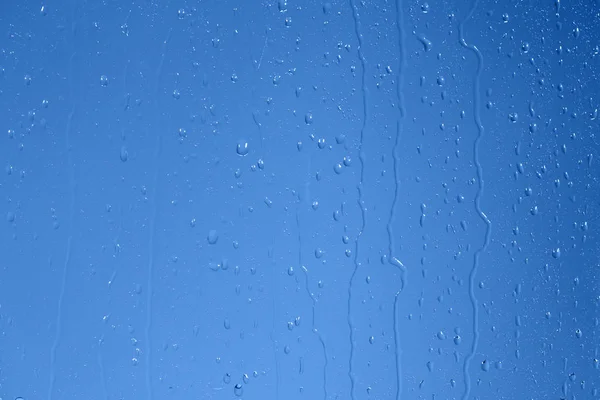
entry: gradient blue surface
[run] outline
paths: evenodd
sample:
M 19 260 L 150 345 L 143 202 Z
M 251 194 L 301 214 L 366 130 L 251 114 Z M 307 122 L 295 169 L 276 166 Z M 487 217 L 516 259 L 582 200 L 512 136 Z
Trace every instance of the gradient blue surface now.
M 600 146 L 598 113 L 600 88 L 600 3 L 596 1 L 329 1 L 52 1 L 0 1 L 0 114 L 1 208 L 5 216 L 0 232 L 0 399 L 71 399 L 382 399 L 600 399 Z

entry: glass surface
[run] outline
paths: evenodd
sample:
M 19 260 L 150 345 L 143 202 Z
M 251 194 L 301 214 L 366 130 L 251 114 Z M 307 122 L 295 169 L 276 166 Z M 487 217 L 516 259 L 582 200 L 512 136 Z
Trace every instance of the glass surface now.
M 374 1 L 250 0 L 156 1 L 6 1 L 0 1 L 0 213 L 0 399 L 5 400 L 264 399 L 287 400 L 600 399 L 600 122 L 600 3 L 596 1 Z

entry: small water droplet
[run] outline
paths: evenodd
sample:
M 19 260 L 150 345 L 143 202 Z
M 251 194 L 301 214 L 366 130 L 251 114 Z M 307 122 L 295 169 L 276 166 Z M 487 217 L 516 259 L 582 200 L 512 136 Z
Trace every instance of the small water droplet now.
M 100 80 L 101 86 L 107 87 L 109 81 L 107 76 L 105 75 L 101 75 Z
M 215 230 L 210 230 L 207 236 L 207 240 L 209 244 L 213 245 L 217 243 L 219 236 L 218 237 L 218 232 Z
M 243 387 L 241 383 L 237 383 L 234 387 L 234 392 L 235 396 L 239 396 L 238 397 L 242 396 L 243 392 Z
M 126 162 L 128 159 L 128 152 L 125 146 L 122 146 L 120 152 L 120 158 L 122 162 Z
M 245 141 L 239 141 L 236 148 L 237 155 L 244 156 L 248 154 L 249 150 L 249 146 L 247 142 Z
M 305 123 L 309 125 L 313 123 L 313 116 L 310 112 L 305 115 Z
M 488 364 L 487 360 L 483 360 L 481 365 L 481 369 L 486 372 L 489 371 L 489 362 Z

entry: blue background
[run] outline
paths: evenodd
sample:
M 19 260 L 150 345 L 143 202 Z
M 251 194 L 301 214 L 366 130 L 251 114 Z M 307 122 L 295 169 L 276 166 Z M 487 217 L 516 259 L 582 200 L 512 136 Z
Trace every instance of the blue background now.
M 0 203 L 4 216 L 0 231 L 0 398 L 5 399 L 264 399 L 598 399 L 600 387 L 600 167 L 599 140 L 600 9 L 598 1 L 372 1 L 47 1 L 0 2 L 0 163 Z

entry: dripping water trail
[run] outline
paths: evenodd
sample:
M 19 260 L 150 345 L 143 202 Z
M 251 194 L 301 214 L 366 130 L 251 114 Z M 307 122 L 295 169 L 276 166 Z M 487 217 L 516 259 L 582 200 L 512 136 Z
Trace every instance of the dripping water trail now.
M 103 339 L 100 339 L 98 347 L 97 359 L 98 365 L 100 372 L 100 377 L 102 384 L 102 389 L 103 399 L 108 400 L 109 399 L 107 386 L 107 382 L 105 372 L 102 354 L 101 350 L 102 344 Z
M 322 347 L 324 360 L 323 373 L 323 388 L 324 400 L 328 399 L 327 390 L 327 370 L 328 360 L 326 346 L 325 342 L 317 328 L 315 322 L 316 306 L 317 300 L 309 288 L 309 279 L 308 270 L 302 263 L 301 251 L 302 247 L 301 232 L 300 226 L 299 211 L 297 207 L 296 214 L 296 223 L 298 234 L 298 254 L 299 264 L 301 267 L 305 276 L 305 289 L 312 302 L 312 316 L 311 327 L 313 332 L 317 337 Z
M 279 373 L 280 365 L 278 355 L 278 348 L 277 343 L 275 339 L 275 329 L 276 307 L 276 301 L 275 303 L 276 295 L 276 286 L 274 282 L 274 276 L 276 269 L 274 264 L 272 264 L 273 272 L 271 275 L 271 290 L 273 291 L 272 300 L 272 323 L 270 335 L 270 338 L 272 345 L 273 356 L 275 361 L 275 381 L 276 398 L 279 398 L 279 394 L 280 378 Z
M 68 116 L 65 135 L 65 142 L 69 175 L 70 200 L 69 209 L 69 222 L 67 230 L 68 235 L 58 300 L 55 327 L 55 334 L 50 353 L 50 381 L 48 391 L 48 400 L 52 399 L 56 377 L 56 355 L 62 332 L 62 311 L 67 282 L 68 272 L 68 267 L 71 259 L 72 235 L 74 220 L 74 213 L 76 194 L 75 170 L 73 166 L 72 148 L 70 140 L 73 119 L 75 112 L 76 102 L 74 98 L 73 83 L 73 64 L 76 53 L 74 50 L 69 60 L 68 74 L 70 98 L 73 103 L 71 110 Z
M 481 121 L 480 111 L 480 83 L 483 66 L 483 57 L 478 48 L 474 45 L 467 43 L 464 37 L 464 25 L 472 16 L 478 5 L 478 0 L 474 0 L 473 5 L 468 15 L 459 25 L 458 31 L 460 45 L 473 52 L 477 59 L 477 69 L 473 81 L 473 108 L 474 122 L 477 126 L 478 134 L 474 142 L 473 149 L 473 160 L 476 167 L 478 182 L 478 187 L 474 201 L 474 206 L 477 213 L 486 226 L 484 241 L 483 245 L 474 252 L 473 264 L 469 276 L 469 295 L 472 306 L 473 314 L 473 339 L 470 353 L 467 356 L 464 361 L 463 370 L 465 389 L 462 399 L 465 400 L 469 399 L 471 388 L 471 380 L 469 372 L 470 364 L 477 350 L 479 339 L 479 325 L 478 302 L 474 292 L 475 277 L 479 266 L 479 260 L 481 253 L 485 252 L 489 244 L 492 228 L 491 222 L 487 216 L 482 210 L 480 205 L 480 201 L 484 191 L 484 183 L 482 166 L 479 160 L 479 144 L 484 135 L 484 128 Z
M 402 5 L 402 0 L 396 0 L 396 27 L 398 34 L 398 41 L 399 59 L 396 92 L 398 111 L 398 117 L 395 141 L 392 149 L 394 188 L 394 194 L 387 223 L 389 263 L 400 270 L 401 278 L 401 287 L 396 293 L 394 299 L 393 315 L 394 335 L 395 355 L 396 377 L 396 400 L 400 400 L 402 393 L 402 366 L 401 361 L 402 353 L 397 314 L 399 295 L 403 291 L 406 284 L 407 274 L 406 269 L 400 260 L 395 257 L 394 252 L 394 237 L 392 225 L 395 219 L 395 210 L 398 199 L 399 188 L 398 171 L 398 156 L 397 151 L 403 129 L 403 120 L 405 115 L 403 91 L 405 59 L 403 18 Z
M 151 338 L 152 316 L 153 278 L 154 255 L 155 224 L 157 216 L 157 202 L 156 197 L 158 192 L 157 187 L 159 183 L 159 164 L 161 149 L 161 135 L 158 127 L 160 119 L 159 108 L 158 104 L 159 94 L 160 80 L 167 49 L 171 34 L 170 30 L 167 37 L 163 42 L 163 48 L 161 57 L 156 74 L 156 82 L 154 104 L 155 108 L 154 113 L 154 117 L 158 119 L 154 127 L 156 130 L 156 144 L 153 163 L 154 163 L 154 178 L 151 205 L 151 217 L 149 223 L 148 256 L 147 276 L 146 323 L 145 329 L 146 361 L 145 365 L 146 373 L 146 390 L 148 399 L 152 400 L 153 395 L 152 386 L 151 363 L 152 347 Z
M 359 249 L 359 242 L 365 228 L 366 223 L 366 219 L 362 195 L 362 188 L 364 176 L 365 162 L 365 156 L 363 150 L 364 135 L 366 127 L 368 114 L 367 107 L 366 69 L 366 61 L 362 51 L 363 42 L 360 30 L 360 24 L 358 12 L 353 0 L 349 0 L 350 5 L 354 22 L 355 33 L 358 43 L 358 56 L 360 60 L 362 72 L 361 77 L 361 87 L 363 103 L 363 109 L 362 124 L 360 132 L 360 139 L 358 148 L 360 165 L 360 180 L 357 186 L 358 196 L 357 202 L 361 212 L 361 226 L 355 242 L 354 268 L 349 283 L 348 289 L 347 320 L 349 329 L 350 351 L 348 376 L 351 384 L 350 392 L 352 400 L 354 400 L 355 380 L 352 365 L 354 354 L 354 328 L 351 316 L 352 290 L 353 282 L 360 264 L 358 263 Z

